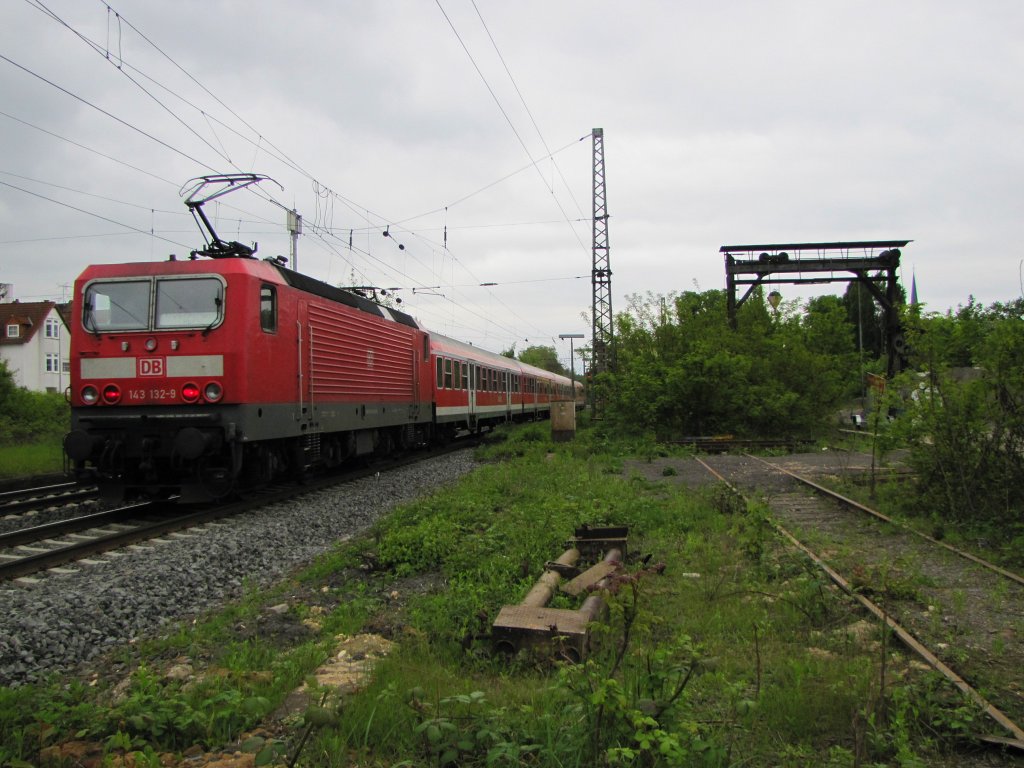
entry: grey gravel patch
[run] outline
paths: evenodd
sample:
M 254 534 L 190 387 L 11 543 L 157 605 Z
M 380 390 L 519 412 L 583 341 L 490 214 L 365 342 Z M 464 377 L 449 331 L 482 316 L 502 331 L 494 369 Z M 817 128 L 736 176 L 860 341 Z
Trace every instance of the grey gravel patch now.
M 50 573 L 31 584 L 0 584 L 0 685 L 13 686 L 40 681 L 52 673 L 69 672 L 90 659 L 177 620 L 212 609 L 240 596 L 243 583 L 266 587 L 321 554 L 338 541 L 361 532 L 393 508 L 458 479 L 478 466 L 470 451 L 460 451 L 331 489 L 307 493 L 231 520 L 229 524 L 194 528 L 190 537 L 170 539 L 159 546 L 120 552 L 118 557 L 104 557 L 94 565 L 65 573 Z

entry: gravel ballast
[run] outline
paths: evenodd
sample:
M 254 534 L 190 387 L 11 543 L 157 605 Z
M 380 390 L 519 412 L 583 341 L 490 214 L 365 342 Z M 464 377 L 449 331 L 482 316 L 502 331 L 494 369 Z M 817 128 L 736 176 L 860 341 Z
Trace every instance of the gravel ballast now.
M 241 596 L 243 585 L 268 586 L 324 552 L 341 539 L 358 534 L 398 504 L 409 501 L 461 477 L 477 466 L 471 451 L 460 451 L 330 489 L 301 495 L 288 502 L 276 504 L 143 547 L 104 556 L 94 565 L 77 564 L 68 572 L 45 574 L 35 583 L 0 584 L 0 685 L 13 686 L 40 681 L 55 672 L 68 672 L 104 652 L 179 620 L 214 608 Z

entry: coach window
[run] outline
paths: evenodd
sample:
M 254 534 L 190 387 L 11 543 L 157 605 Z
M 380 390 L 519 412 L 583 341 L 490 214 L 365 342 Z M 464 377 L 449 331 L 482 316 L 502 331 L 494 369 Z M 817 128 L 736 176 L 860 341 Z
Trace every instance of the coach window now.
M 442 389 L 444 384 L 443 371 L 443 358 L 439 356 L 436 359 L 436 385 L 437 389 Z
M 444 363 L 444 387 L 448 389 L 452 389 L 452 360 L 448 358 L 445 358 Z
M 461 387 L 463 390 L 467 390 L 470 388 L 469 379 L 469 375 L 470 363 L 463 363 L 461 370 Z
M 262 331 L 269 333 L 275 333 L 277 329 L 277 306 L 276 287 L 265 285 L 260 288 L 260 323 Z
M 461 382 L 461 363 L 457 360 L 453 360 L 453 388 L 457 390 L 461 388 L 460 386 Z

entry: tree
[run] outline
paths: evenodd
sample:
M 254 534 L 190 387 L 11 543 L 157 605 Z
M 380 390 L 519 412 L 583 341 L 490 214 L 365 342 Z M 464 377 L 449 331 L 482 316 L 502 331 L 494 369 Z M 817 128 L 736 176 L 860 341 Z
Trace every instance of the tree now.
M 568 376 L 568 372 L 559 361 L 554 346 L 547 346 L 534 345 L 528 347 L 519 354 L 518 358 L 521 362 L 555 373 Z
M 885 318 L 883 309 L 875 300 L 869 290 L 857 281 L 849 282 L 841 302 L 845 307 L 847 320 L 852 330 L 851 337 L 855 348 L 872 360 L 883 355 Z
M 819 302 L 811 319 L 784 305 L 778 315 L 769 308 L 760 289 L 753 292 L 738 312 L 736 331 L 727 322 L 726 297 L 723 291 L 659 295 L 651 293 L 627 297 L 628 310 L 616 317 L 618 371 L 598 378 L 597 386 L 606 398 L 608 418 L 621 430 L 652 431 L 664 437 L 726 433 L 747 436 L 816 435 L 827 422 L 844 393 L 856 361 L 849 358 L 849 328 L 844 326 L 836 302 Z
M 1019 510 L 1024 503 L 1024 324 L 1021 320 L 1024 300 L 983 308 L 971 296 L 967 305 L 943 314 L 911 315 L 905 319 L 912 368 L 896 382 L 902 397 L 895 431 L 910 447 L 909 461 L 918 475 L 917 502 L 922 510 L 948 520 L 1000 525 L 1008 541 L 1019 522 Z

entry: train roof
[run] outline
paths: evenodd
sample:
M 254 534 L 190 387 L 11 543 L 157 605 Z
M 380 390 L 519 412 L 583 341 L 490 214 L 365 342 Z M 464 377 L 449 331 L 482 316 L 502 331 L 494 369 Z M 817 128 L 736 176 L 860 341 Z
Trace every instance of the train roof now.
M 385 318 L 416 329 L 421 329 L 419 323 L 411 316 L 399 310 L 382 306 L 366 298 L 347 290 L 339 288 L 289 269 L 277 264 L 273 264 L 288 285 L 304 291 L 354 308 L 369 314 Z
M 171 260 L 166 261 L 91 265 L 80 275 L 79 280 L 88 280 L 110 278 L 145 277 L 168 274 L 249 274 L 271 282 L 282 283 L 303 291 L 378 317 L 384 318 L 420 330 L 420 324 L 411 316 L 399 310 L 383 307 L 364 297 L 286 268 L 270 260 L 261 260 L 246 258 L 219 258 L 221 259 Z
M 431 332 L 431 339 L 445 352 L 461 355 L 478 361 L 482 360 L 488 361 L 496 368 L 502 368 L 545 379 L 552 379 L 567 384 L 571 382 L 569 378 L 500 354 L 456 340 L 441 334 Z

